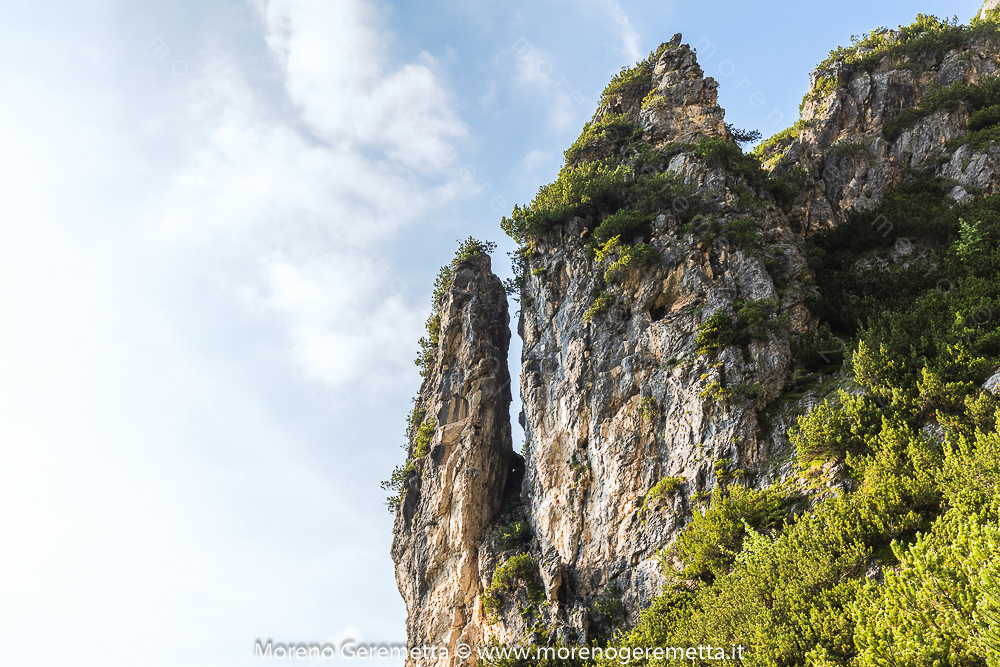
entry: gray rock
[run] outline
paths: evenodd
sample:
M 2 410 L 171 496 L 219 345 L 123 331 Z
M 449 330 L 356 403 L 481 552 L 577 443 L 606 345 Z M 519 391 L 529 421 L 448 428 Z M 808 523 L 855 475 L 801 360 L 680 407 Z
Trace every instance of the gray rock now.
M 993 393 L 996 394 L 1000 393 L 1000 369 L 998 369 L 996 373 L 993 375 L 984 383 L 983 388 L 988 390 Z
M 926 439 L 939 443 L 943 443 L 945 439 L 945 433 L 943 427 L 936 422 L 931 422 L 922 427 L 921 432 Z
M 516 484 L 520 457 L 512 451 L 509 415 L 511 397 L 507 355 L 510 336 L 506 294 L 499 279 L 491 273 L 489 257 L 483 256 L 471 259 L 458 267 L 437 308 L 442 320 L 436 360 L 417 397 L 417 405 L 436 418 L 436 428 L 430 445 L 431 453 L 418 460 L 395 521 L 392 557 L 396 567 L 397 584 L 407 606 L 407 638 L 409 646 L 446 646 L 453 654 L 459 643 L 478 644 L 484 639 L 483 628 L 487 625 L 482 608 L 481 557 L 487 553 L 491 527 L 510 483 Z M 414 454 L 416 433 L 411 433 L 410 454 Z
M 957 185 L 949 192 L 949 197 L 961 204 L 964 204 L 974 199 L 974 196 L 967 191 L 961 185 Z

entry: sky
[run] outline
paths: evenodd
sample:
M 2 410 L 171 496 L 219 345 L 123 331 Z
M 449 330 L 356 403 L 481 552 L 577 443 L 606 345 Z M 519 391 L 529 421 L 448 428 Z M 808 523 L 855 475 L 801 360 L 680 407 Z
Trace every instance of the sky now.
M 912 21 L 917 11 L 969 20 L 979 2 L 805 1 L 684 3 L 673 0 L 431 0 L 407 3 L 366 0 L 7 0 L 0 5 L 0 424 L 0 640 L 5 662 L 21 665 L 244 665 L 254 663 L 254 642 L 404 642 L 406 611 L 396 589 L 389 551 L 392 525 L 379 484 L 403 458 L 405 415 L 421 381 L 414 363 L 436 273 L 464 237 L 495 240 L 494 271 L 508 277 L 511 243 L 499 230 L 499 218 L 555 177 L 565 151 L 593 113 L 607 79 L 680 31 L 697 51 L 705 72 L 718 80 L 728 123 L 769 136 L 794 123 L 811 68 L 851 35 Z M 520 349 L 516 335 L 510 350 L 516 374 Z M 514 447 L 524 442 L 515 418 Z

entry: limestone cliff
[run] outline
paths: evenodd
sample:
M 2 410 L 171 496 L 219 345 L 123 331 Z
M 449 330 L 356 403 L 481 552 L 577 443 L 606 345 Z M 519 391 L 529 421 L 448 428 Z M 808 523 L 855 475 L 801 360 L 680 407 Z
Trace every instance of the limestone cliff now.
M 809 184 L 793 210 L 808 231 L 832 226 L 848 212 L 873 208 L 911 170 L 932 167 L 935 175 L 954 180 L 953 198 L 966 201 L 972 191 L 990 195 L 997 191 L 1000 150 L 995 144 L 978 147 L 962 142 L 970 114 L 967 104 L 943 104 L 900 126 L 901 112 L 918 108 L 929 92 L 959 84 L 977 84 L 1000 73 L 1000 46 L 993 34 L 982 34 L 940 51 L 910 56 L 885 56 L 859 67 L 857 60 L 833 59 L 810 74 L 811 86 L 803 104 L 802 117 L 793 134 L 769 147 L 766 155 L 778 175 L 799 172 Z M 886 41 L 899 40 L 899 31 L 886 31 Z
M 756 488 L 791 478 L 807 503 L 832 486 L 850 487 L 851 481 L 833 469 L 820 487 L 798 481 L 787 431 L 795 418 L 846 381 L 836 368 L 841 343 L 821 332 L 809 305 L 817 290 L 806 252 L 810 234 L 836 226 L 854 211 L 871 209 L 915 171 L 950 180 L 956 202 L 997 192 L 1000 148 L 967 139 L 971 107 L 962 101 L 936 106 L 926 102 L 946 86 L 982 83 L 1000 70 L 1000 44 L 995 34 L 970 32 L 952 47 L 912 55 L 890 48 L 901 34 L 889 30 L 869 54 L 862 45 L 815 70 L 799 124 L 759 148 L 767 173 L 741 153 L 717 103 L 717 82 L 704 76 L 694 53 L 678 34 L 645 62 L 613 81 L 580 141 L 567 154 L 566 180 L 582 172 L 603 180 L 577 200 L 560 204 L 558 221 L 542 216 L 540 200 L 503 223 L 521 245 L 518 334 L 523 338 L 520 381 L 525 448 L 523 461 L 510 446 L 506 299 L 484 256 L 467 261 L 454 272 L 439 303 L 440 333 L 434 364 L 418 396 L 410 453 L 415 461 L 397 511 L 393 557 L 407 610 L 410 645 L 587 643 L 608 638 L 614 629 L 634 622 L 661 590 L 671 561 L 668 547 L 712 489 L 736 479 Z M 904 243 L 880 261 L 903 262 L 912 249 Z M 430 438 L 427 452 L 418 452 L 420 437 Z M 452 656 L 451 665 L 476 661 Z
M 478 644 L 482 639 L 480 548 L 506 495 L 516 495 L 523 466 L 520 457 L 512 451 L 509 412 L 511 394 L 507 355 L 510 337 L 507 298 L 500 280 L 490 272 L 490 257 L 480 254 L 460 262 L 452 269 L 447 288 L 437 302 L 438 332 L 434 359 L 428 368 L 411 416 L 409 456 L 414 463 L 406 475 L 395 524 L 392 552 L 399 588 L 408 606 L 407 636 L 410 646 L 447 646 L 453 653 L 458 643 Z
M 664 172 L 682 176 L 691 197 L 670 198 L 647 234 L 658 259 L 606 277 L 609 266 L 587 251 L 593 227 L 580 215 L 534 243 L 524 286 L 519 331 L 524 340 L 521 381 L 524 411 L 520 418 L 526 434 L 526 473 L 521 499 L 528 510 L 548 600 L 548 623 L 561 641 L 585 641 L 634 615 L 651 602 L 665 581 L 660 571 L 660 551 L 685 523 L 691 508 L 691 497 L 710 490 L 719 479 L 773 460 L 784 451 L 759 433 L 758 412 L 781 394 L 792 373 L 791 337 L 815 326 L 803 304 L 809 272 L 786 217 L 767 195 L 755 200 L 760 242 L 769 244 L 767 253 L 736 244 L 712 231 L 747 215 L 737 200 L 747 189 L 746 178 L 696 156 L 688 142 L 702 137 L 729 140 L 721 109 L 715 106 L 716 83 L 703 77 L 693 52 L 676 37 L 664 47 L 648 83 L 598 110 L 594 124 L 610 113 L 639 118 L 644 143 L 668 151 Z M 729 347 L 717 355 L 698 355 L 697 330 L 715 312 L 734 314 L 747 302 L 770 304 L 769 321 L 786 323 L 781 327 L 766 327 L 743 348 Z M 670 477 L 683 481 L 677 489 L 659 498 L 645 498 L 657 483 Z M 601 599 L 613 597 L 623 605 L 617 615 L 594 612 Z M 605 296 L 606 308 L 587 317 L 600 295 Z M 690 216 L 697 199 L 706 215 Z

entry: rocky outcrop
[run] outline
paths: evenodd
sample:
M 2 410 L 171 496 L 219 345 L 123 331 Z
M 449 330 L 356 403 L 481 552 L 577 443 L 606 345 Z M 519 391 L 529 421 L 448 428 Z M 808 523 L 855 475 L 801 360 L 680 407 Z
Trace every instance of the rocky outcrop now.
M 705 77 L 694 52 L 689 45 L 681 43 L 682 35 L 677 33 L 670 41 L 661 45 L 658 50 L 661 55 L 656 59 L 649 78 L 639 76 L 633 82 L 620 86 L 607 96 L 595 113 L 594 122 L 608 116 L 616 116 L 642 127 L 645 143 L 655 146 L 676 142 L 690 142 L 701 136 L 725 136 L 727 132 L 724 121 L 725 111 L 717 105 L 718 83 L 711 77 Z
M 533 242 L 518 331 L 523 339 L 520 424 L 525 430 L 525 476 L 520 499 L 535 536 L 529 550 L 535 557 L 548 603 L 541 612 L 546 642 L 580 642 L 608 635 L 613 624 L 633 621 L 662 589 L 661 551 L 688 521 L 694 499 L 737 475 L 771 481 L 770 462 L 788 450 L 783 431 L 773 440 L 763 429 L 757 413 L 783 392 L 793 371 L 792 338 L 816 327 L 804 304 L 810 272 L 786 217 L 775 205 L 761 203 L 755 214 L 761 232 L 753 247 L 743 247 L 711 231 L 741 217 L 734 203 L 747 188 L 746 181 L 718 164 L 707 164 L 691 152 L 691 142 L 699 137 L 728 137 L 712 79 L 703 79 L 693 52 L 676 37 L 661 53 L 647 88 L 665 96 L 663 105 L 628 106 L 622 98 L 597 113 L 636 115 L 643 128 L 643 142 L 656 146 L 687 145 L 668 163 L 666 171 L 683 179 L 711 213 L 685 225 L 685 201 L 653 221 L 649 239 L 657 260 L 607 276 L 610 260 L 601 262 L 588 247 L 593 224 L 575 217 L 557 231 Z M 746 302 L 760 306 L 765 320 L 745 346 L 730 346 L 716 354 L 698 354 L 698 328 L 716 313 L 736 317 Z M 531 634 L 512 605 L 489 631 L 511 643 Z M 680 480 L 668 494 L 650 493 L 657 483 L 670 478 Z M 619 618 L 610 618 L 600 608 L 613 596 Z
M 526 290 L 532 306 L 523 309 L 519 330 L 524 339 L 521 386 L 524 410 L 520 418 L 526 434 L 526 473 L 521 500 L 528 508 L 540 552 L 557 558 L 562 573 L 547 596 L 557 601 L 552 617 L 570 625 L 576 618 L 575 636 L 587 638 L 589 608 L 610 585 L 619 590 L 625 607 L 633 612 L 648 604 L 663 584 L 657 553 L 685 523 L 691 497 L 714 487 L 720 477 L 761 464 L 776 454 L 758 433 L 757 411 L 782 393 L 791 367 L 789 332 L 803 332 L 810 322 L 799 291 L 780 293 L 760 258 L 719 238 L 707 242 L 690 234 L 677 235 L 676 222 L 662 215 L 652 243 L 661 257 L 655 265 L 632 271 L 613 287 L 614 299 L 605 313 L 584 319 L 600 288 L 602 266 L 586 254 L 579 222 L 568 223 L 562 233 L 535 247 L 540 256 L 531 264 L 540 275 L 531 279 Z M 733 312 L 735 299 L 776 303 L 786 318 L 764 337 L 752 340 L 744 350 L 733 346 L 718 355 L 698 355 L 695 337 L 700 324 L 717 311 Z M 658 501 L 655 510 L 645 501 L 650 489 L 667 476 L 685 479 L 682 490 Z M 789 279 L 805 278 L 805 262 L 789 244 Z M 773 229 L 773 240 L 780 242 L 781 230 Z
M 474 645 L 481 643 L 484 624 L 481 601 L 480 550 L 506 495 L 517 497 L 522 467 L 520 457 L 512 451 L 509 412 L 511 396 L 507 356 L 510 336 L 507 298 L 500 280 L 490 270 L 490 257 L 479 254 L 454 268 L 447 288 L 438 303 L 440 330 L 435 360 L 427 374 L 416 401 L 409 452 L 416 462 L 405 484 L 395 523 L 392 551 L 398 585 L 408 609 L 407 634 L 409 647 L 447 647 L 454 656 L 459 643 Z M 424 664 L 439 664 L 429 656 Z
M 652 84 L 638 115 L 646 143 L 656 146 L 674 142 L 686 143 L 702 136 L 725 136 L 724 110 L 717 105 L 718 83 L 711 77 L 706 77 L 689 45 L 668 43 L 653 71 Z M 676 34 L 674 40 L 679 43 L 681 36 Z
M 1000 191 L 1000 150 L 994 145 L 981 150 L 969 145 L 954 146 L 966 132 L 965 127 L 969 115 L 963 104 L 944 107 L 903 128 L 900 134 L 886 133 L 887 123 L 898 118 L 903 110 L 916 107 L 931 89 L 957 83 L 978 84 L 986 78 L 1000 75 L 1000 46 L 992 35 L 985 35 L 949 52 L 915 59 L 886 56 L 865 69 L 840 61 L 812 73 L 810 90 L 803 104 L 799 137 L 781 144 L 771 156 L 776 176 L 801 171 L 809 185 L 792 214 L 808 231 L 830 227 L 851 211 L 868 210 L 880 204 L 887 192 L 901 182 L 909 170 L 932 168 L 935 175 L 954 180 L 962 189 L 954 194 L 958 200 L 973 189 L 989 195 Z M 898 38 L 898 33 L 889 31 L 889 40 Z
M 611 88 L 595 114 L 593 130 L 571 164 L 604 159 L 630 184 L 657 182 L 655 213 L 619 234 L 619 246 L 595 238 L 598 226 L 617 214 L 589 200 L 527 245 L 518 331 L 523 340 L 520 386 L 525 447 L 523 461 L 509 448 L 506 301 L 483 256 L 458 267 L 439 305 L 442 326 L 435 363 L 416 402 L 434 424 L 427 454 L 418 456 L 397 516 L 393 552 L 400 588 L 407 603 L 410 645 L 506 643 L 580 643 L 607 638 L 616 626 L 632 623 L 661 590 L 666 549 L 712 490 L 735 479 L 759 488 L 794 475 L 795 461 L 786 435 L 795 418 L 850 381 L 810 368 L 811 384 L 801 384 L 805 363 L 797 356 L 803 337 L 817 332 L 817 321 L 806 306 L 816 287 L 803 250 L 810 233 L 840 224 L 850 212 L 871 209 L 916 169 L 954 180 L 951 197 L 958 201 L 998 192 L 999 149 L 961 145 L 969 112 L 961 105 L 944 106 L 888 133 L 886 128 L 937 86 L 979 82 L 998 73 L 1000 50 L 991 38 L 975 38 L 964 48 L 912 61 L 887 56 L 862 68 L 840 61 L 815 71 L 798 128 L 764 154 L 776 182 L 740 160 L 717 100 L 717 84 L 699 68 L 695 53 L 676 36 Z M 926 262 L 933 250 L 921 240 L 901 239 L 887 256 L 866 256 L 865 263 Z M 827 490 L 811 489 L 805 503 L 851 482 L 831 468 Z M 797 195 L 779 199 L 777 185 L 795 182 Z M 526 523 L 516 540 L 499 537 L 521 520 Z M 724 343 L 714 346 L 703 334 L 718 326 Z M 644 216 L 633 200 L 612 210 Z M 415 430 L 410 455 L 420 454 Z

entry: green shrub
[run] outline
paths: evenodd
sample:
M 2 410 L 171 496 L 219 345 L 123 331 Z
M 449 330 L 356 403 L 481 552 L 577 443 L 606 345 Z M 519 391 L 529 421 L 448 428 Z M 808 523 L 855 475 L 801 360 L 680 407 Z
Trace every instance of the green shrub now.
M 479 241 L 470 236 L 465 241 L 458 241 L 459 245 L 452 263 L 452 267 L 457 267 L 464 262 L 478 256 L 489 255 L 496 250 L 496 243 L 488 241 Z
M 675 543 L 685 565 L 682 577 L 693 576 L 702 583 L 696 587 L 677 581 L 643 614 L 635 628 L 615 639 L 616 646 L 655 647 L 741 644 L 749 648 L 743 662 L 749 665 L 804 665 L 825 655 L 823 664 L 847 665 L 855 657 L 853 609 L 869 561 L 875 553 L 887 565 L 895 564 L 891 541 L 910 542 L 927 527 L 940 510 L 941 496 L 932 482 L 941 461 L 909 427 L 891 422 L 865 448 L 873 453 L 853 459 L 858 491 L 825 500 L 790 524 L 782 522 L 793 499 L 781 487 L 756 491 L 732 485 L 728 497 L 717 489 L 710 508 L 696 518 Z
M 615 236 L 597 250 L 596 256 L 598 263 L 605 263 L 613 257 L 618 257 L 609 264 L 604 274 L 605 282 L 611 283 L 631 266 L 637 266 L 657 262 L 660 257 L 659 251 L 651 245 L 645 243 L 628 246 L 620 246 L 620 237 Z
M 994 105 L 977 110 L 970 115 L 967 126 L 969 131 L 977 131 L 982 129 L 1000 124 L 1000 104 L 992 104 Z
M 751 187 L 762 188 L 771 193 L 779 203 L 786 203 L 791 201 L 797 196 L 801 186 L 795 179 L 785 178 L 770 178 L 764 169 L 756 153 L 744 154 L 738 145 L 725 137 L 703 137 L 698 140 L 692 152 L 708 164 L 723 167 L 735 175 L 742 176 Z M 759 200 L 752 198 L 753 203 L 760 204 Z
M 780 159 L 788 148 L 807 126 L 807 122 L 800 119 L 793 125 L 761 142 L 751 151 L 751 155 L 755 157 L 769 169 Z
M 622 590 L 620 586 L 616 581 L 612 581 L 594 600 L 594 611 L 613 627 L 618 626 L 621 621 L 625 607 L 621 600 Z
M 887 572 L 884 585 L 868 584 L 862 588 L 858 601 L 853 607 L 857 628 L 855 639 L 859 653 L 857 664 L 866 667 L 894 664 L 930 665 L 986 665 L 990 652 L 988 641 L 990 627 L 985 614 L 997 612 L 996 565 L 1000 556 L 1000 532 L 995 524 L 984 526 L 957 517 L 947 526 L 943 525 L 933 534 L 919 537 L 909 549 L 894 543 L 894 551 L 900 562 L 900 570 Z
M 734 242 L 742 246 L 750 246 L 752 247 L 761 245 L 760 232 L 760 225 L 752 218 L 740 218 L 726 223 L 725 230 L 725 235 Z
M 775 305 L 767 300 L 748 301 L 736 299 L 731 303 L 737 314 L 735 318 L 721 309 L 712 314 L 708 319 L 699 326 L 696 338 L 697 352 L 699 356 L 709 354 L 733 345 L 746 345 L 754 338 L 765 337 L 767 330 L 777 328 L 784 325 L 787 319 L 783 316 L 772 319 L 771 315 L 775 309 Z
M 592 237 L 595 242 L 603 244 L 615 237 L 623 236 L 629 240 L 652 221 L 653 216 L 639 211 L 622 210 L 608 216 L 593 232 Z
M 881 430 L 882 424 L 881 412 L 877 405 L 865 396 L 854 395 L 841 391 L 839 395 L 839 405 L 831 405 L 828 400 L 814 407 L 808 414 L 798 417 L 796 426 L 789 431 L 790 442 L 796 447 L 799 461 L 804 465 L 815 459 L 844 458 L 849 451 L 856 454 L 865 452 L 866 443 Z
M 652 87 L 642 101 L 640 107 L 642 109 L 653 108 L 653 109 L 664 106 L 667 102 L 666 96 L 659 90 Z
M 816 276 L 819 298 L 810 302 L 810 310 L 828 322 L 832 330 L 860 340 L 852 359 L 860 382 L 885 400 L 897 406 L 916 405 L 924 365 L 936 372 L 959 343 L 969 359 L 977 359 L 976 368 L 1000 362 L 1000 337 L 995 320 L 1000 311 L 1000 284 L 993 277 L 1000 264 L 1000 198 L 986 196 L 966 206 L 957 206 L 947 196 L 949 185 L 932 178 L 918 177 L 891 192 L 875 210 L 851 216 L 836 229 L 811 238 L 807 256 Z M 907 266 L 859 267 L 857 257 L 882 251 L 899 237 L 920 240 L 938 250 L 925 265 L 915 260 Z M 942 367 L 941 382 L 974 381 L 974 377 L 960 378 L 953 362 L 946 368 Z
M 607 146 L 609 153 L 620 146 L 630 143 L 641 136 L 642 130 L 634 123 L 625 119 L 624 114 L 606 114 L 598 120 L 586 123 L 581 134 L 568 150 L 564 151 L 565 165 L 571 165 L 578 161 L 587 150 L 603 145 Z
M 425 324 L 427 335 L 419 339 L 420 351 L 414 363 L 421 369 L 420 373 L 422 377 L 426 377 L 431 371 L 435 359 L 439 341 L 441 321 L 440 315 L 437 311 L 440 307 L 440 302 L 449 285 L 454 271 L 463 263 L 479 255 L 490 255 L 496 248 L 496 243 L 487 241 L 479 241 L 470 236 L 464 241 L 458 240 L 458 248 L 452 261 L 441 268 L 435 280 L 432 298 L 432 308 L 435 312 L 429 317 Z
M 762 390 L 759 383 L 748 383 L 725 386 L 719 380 L 711 383 L 699 393 L 699 397 L 705 399 L 710 399 L 715 402 L 720 403 L 737 396 L 752 400 L 758 397 Z
M 629 170 L 620 166 L 610 166 L 596 162 L 585 162 L 572 167 L 563 167 L 555 182 L 540 188 L 530 205 L 523 207 L 515 206 L 510 218 L 504 217 L 501 222 L 502 229 L 513 239 L 521 244 L 541 236 L 576 213 L 585 205 L 603 206 L 617 211 L 616 203 L 620 200 L 623 189 L 630 176 Z
M 696 339 L 697 351 L 699 356 L 717 351 L 731 345 L 743 345 L 751 339 L 744 328 L 738 326 L 737 321 L 730 315 L 722 310 L 718 310 L 714 313 L 704 322 L 699 327 Z
M 531 540 L 532 532 L 530 526 L 526 521 L 520 520 L 516 520 L 498 528 L 498 536 L 502 548 L 508 549 Z
M 659 406 L 655 398 L 647 396 L 640 401 L 639 411 L 643 418 L 648 421 L 653 421 L 659 412 Z
M 647 499 L 654 500 L 654 501 L 667 495 L 672 494 L 680 490 L 686 480 L 682 477 L 668 477 L 661 480 L 651 488 L 647 495 Z
M 583 319 L 588 322 L 592 320 L 594 316 L 603 312 L 609 308 L 612 302 L 612 298 L 610 294 L 602 291 L 598 296 L 594 303 L 586 312 Z
M 749 131 L 736 128 L 734 125 L 726 123 L 725 126 L 727 131 L 737 145 L 742 146 L 760 141 L 762 137 L 761 132 L 758 130 Z
M 835 92 L 838 88 L 838 79 L 831 77 L 821 77 L 817 81 L 815 85 L 804 97 L 800 105 L 799 109 L 800 114 L 807 103 L 820 100 Z
M 932 83 L 915 108 L 905 108 L 894 118 L 883 123 L 883 133 L 887 140 L 894 141 L 907 128 L 938 110 L 945 108 L 954 108 L 963 104 L 972 112 L 969 123 L 969 130 L 978 130 L 996 124 L 996 120 L 991 121 L 999 111 L 989 111 L 1000 103 L 1000 77 L 985 77 L 977 84 L 969 84 L 962 81 L 957 81 L 947 87 Z
M 484 610 L 489 618 L 496 619 L 503 605 L 505 596 L 513 596 L 523 584 L 527 599 L 533 603 L 541 602 L 544 598 L 544 590 L 537 580 L 537 567 L 535 562 L 529 554 L 519 554 L 511 557 L 497 568 L 494 572 L 491 583 L 482 596 Z
M 834 336 L 828 323 L 823 323 L 818 328 L 817 332 L 805 332 L 800 338 L 797 350 L 797 356 L 807 369 L 813 369 L 824 365 L 839 364 L 843 362 L 846 350 L 844 342 Z
M 496 569 L 492 578 L 491 588 L 498 591 L 511 591 L 518 583 L 533 579 L 536 570 L 535 562 L 529 554 L 519 554 L 511 557 L 502 565 Z
M 957 18 L 949 20 L 930 15 L 918 14 L 914 23 L 906 26 L 899 26 L 898 35 L 894 37 L 886 27 L 879 27 L 867 35 L 851 37 L 852 46 L 833 49 L 828 58 L 818 65 L 817 69 L 829 69 L 839 61 L 856 69 L 868 69 L 887 56 L 897 60 L 905 58 L 916 60 L 923 56 L 940 56 L 953 49 L 960 48 L 980 34 L 996 32 L 996 24 L 974 21 L 971 26 L 958 25 Z
M 746 157 L 738 145 L 726 137 L 721 136 L 717 137 L 703 137 L 698 139 L 694 152 L 699 157 L 707 163 L 727 167 L 732 167 L 741 165 Z
M 782 487 L 773 487 L 760 491 L 733 484 L 724 494 L 718 486 L 712 496 L 711 506 L 703 513 L 695 512 L 691 523 L 677 538 L 674 548 L 675 555 L 685 564 L 681 576 L 690 579 L 699 579 L 708 583 L 727 574 L 741 548 L 746 524 L 756 530 L 772 530 L 781 527 L 787 514 L 788 492 Z
M 432 419 L 419 426 L 415 440 L 414 457 L 421 458 L 427 455 L 430 450 L 430 444 L 433 439 L 436 427 L 436 421 Z
M 662 479 L 647 492 L 640 510 L 640 514 L 645 522 L 645 518 L 655 505 L 667 497 L 679 492 L 685 482 L 684 477 L 667 477 Z
M 427 336 L 421 337 L 418 341 L 420 348 L 420 352 L 414 362 L 420 369 L 420 375 L 425 378 L 431 373 L 436 356 L 440 339 L 441 319 L 440 314 L 436 313 L 429 317 L 425 324 Z
M 900 565 L 885 574 L 884 586 L 865 585 L 852 609 L 857 626 L 858 665 L 905 664 L 945 664 L 968 665 L 992 664 L 996 656 L 1000 588 L 997 577 L 1000 560 L 1000 506 L 996 496 L 1000 488 L 1000 440 L 995 432 L 980 432 L 970 437 L 962 436 L 954 444 L 945 446 L 944 459 L 936 478 L 949 508 L 928 533 L 918 536 L 912 545 L 892 544 L 893 553 Z
M 612 96 L 629 87 L 636 87 L 650 85 L 654 68 L 659 58 L 666 49 L 671 47 L 664 43 L 656 50 L 650 53 L 648 57 L 631 67 L 623 67 L 619 73 L 614 76 L 603 91 L 599 107 L 607 104 Z
M 947 149 L 954 150 L 964 145 L 968 145 L 977 151 L 981 151 L 1000 141 L 1000 125 L 993 125 L 949 140 L 944 144 Z
M 405 483 L 410 476 L 416 472 L 413 460 L 408 460 L 403 464 L 395 467 L 392 472 L 388 480 L 381 482 L 381 489 L 391 492 L 385 501 L 389 512 L 395 514 L 401 504 L 405 490 Z
M 407 423 L 406 436 L 408 441 L 413 435 L 413 430 L 419 426 L 423 421 L 427 410 L 414 398 L 414 405 L 407 419 Z

